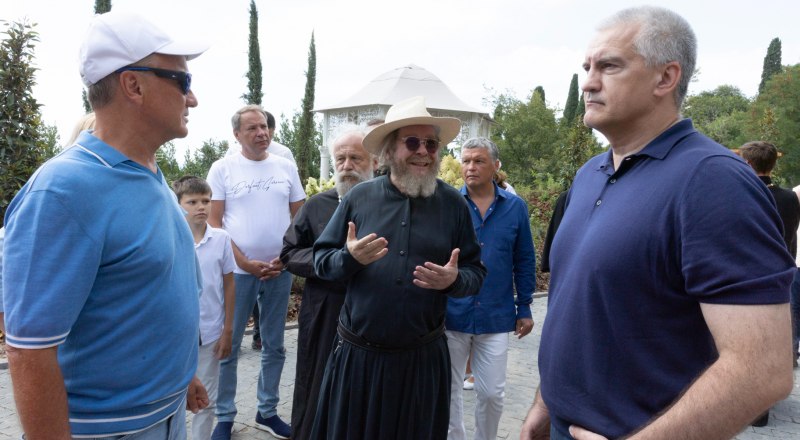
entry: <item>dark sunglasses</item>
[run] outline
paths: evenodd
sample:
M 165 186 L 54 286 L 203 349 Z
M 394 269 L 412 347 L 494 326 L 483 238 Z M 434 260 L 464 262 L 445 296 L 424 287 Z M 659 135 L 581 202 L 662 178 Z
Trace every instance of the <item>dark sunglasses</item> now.
M 408 150 L 412 152 L 416 152 L 424 142 L 425 148 L 430 155 L 434 155 L 436 153 L 439 146 L 439 139 L 421 138 L 414 136 L 407 136 L 400 139 L 405 145 Z
M 177 82 L 184 95 L 189 93 L 191 86 L 191 80 L 192 76 L 191 73 L 180 71 L 176 71 L 158 68 L 141 66 L 126 66 L 115 71 L 115 73 L 120 73 L 126 71 L 136 71 L 153 72 L 156 76 L 173 80 Z

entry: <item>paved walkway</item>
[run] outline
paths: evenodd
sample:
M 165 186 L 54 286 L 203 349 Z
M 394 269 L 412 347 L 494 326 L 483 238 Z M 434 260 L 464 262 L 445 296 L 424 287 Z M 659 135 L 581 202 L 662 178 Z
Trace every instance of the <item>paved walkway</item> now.
M 501 420 L 498 439 L 518 439 L 520 426 L 529 407 L 539 381 L 537 362 L 537 355 L 542 325 L 545 318 L 546 298 L 536 298 L 534 302 L 534 314 L 535 326 L 532 334 L 520 340 L 511 337 L 504 413 Z M 256 396 L 259 356 L 250 346 L 250 336 L 245 336 L 240 358 L 237 403 L 240 412 L 236 418 L 234 440 L 272 440 L 272 435 L 255 427 Z M 748 428 L 735 438 L 739 440 L 788 439 L 800 439 L 800 369 L 795 369 L 795 386 L 789 398 L 776 405 L 771 412 L 769 424 L 763 428 Z M 13 400 L 8 370 L 3 368 L 0 372 L 0 440 L 12 439 L 18 440 L 21 436 Z M 295 366 L 297 329 L 289 325 L 285 335 L 287 358 L 281 382 L 279 415 L 288 421 L 290 417 Z M 475 400 L 474 391 L 464 391 L 465 420 L 470 437 L 472 433 L 472 416 Z

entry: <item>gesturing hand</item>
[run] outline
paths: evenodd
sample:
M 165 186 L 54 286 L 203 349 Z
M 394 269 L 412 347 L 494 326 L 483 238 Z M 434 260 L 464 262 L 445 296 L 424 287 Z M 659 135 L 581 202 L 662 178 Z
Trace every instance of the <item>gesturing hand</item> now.
M 357 261 L 363 265 L 367 265 L 387 255 L 388 251 L 387 245 L 388 241 L 382 237 L 378 238 L 376 234 L 372 233 L 358 240 L 356 236 L 356 225 L 352 222 L 348 222 L 348 233 L 346 245 L 348 251 Z
M 416 286 L 428 289 L 441 290 L 445 289 L 454 283 L 458 274 L 458 259 L 460 251 L 457 247 L 451 253 L 450 259 L 443 267 L 430 262 L 425 262 L 423 266 L 416 266 L 415 270 L 413 274 L 415 278 L 413 282 Z

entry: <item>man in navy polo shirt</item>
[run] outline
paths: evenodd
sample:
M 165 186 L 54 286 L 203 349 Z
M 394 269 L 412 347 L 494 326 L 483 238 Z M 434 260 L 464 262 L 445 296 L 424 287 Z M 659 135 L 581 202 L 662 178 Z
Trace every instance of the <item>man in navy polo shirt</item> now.
M 662 8 L 642 7 L 621 11 L 603 23 L 587 51 L 584 68 L 588 74 L 583 86 L 586 109 L 584 122 L 607 137 L 611 150 L 588 161 L 578 172 L 568 196 L 567 207 L 550 255 L 551 279 L 548 309 L 539 354 L 540 388 L 523 426 L 521 438 L 535 438 L 549 431 L 552 439 L 595 439 L 602 438 L 695 439 L 730 438 L 792 390 L 792 367 L 789 350 L 790 326 L 787 299 L 795 267 L 781 237 L 781 221 L 769 192 L 747 165 L 733 153 L 699 133 L 678 113 L 695 66 L 696 41 L 689 23 L 673 12 Z
M 535 252 L 529 224 L 528 208 L 522 199 L 500 188 L 493 179 L 500 166 L 498 147 L 490 140 L 485 138 L 471 138 L 462 145 L 461 168 L 465 185 L 460 189 L 471 211 L 472 223 L 481 248 L 481 260 L 487 268 L 487 276 L 478 295 L 459 298 L 448 297 L 446 325 L 451 365 L 451 401 L 448 439 L 466 439 L 463 417 L 463 376 L 468 358 L 471 354 L 471 367 L 475 377 L 476 404 L 475 409 L 475 439 L 495 439 L 503 409 L 503 401 L 506 378 L 509 333 L 514 332 L 520 339 L 531 332 L 533 323 L 530 305 L 535 287 Z
M 190 87 L 187 61 L 204 52 L 207 46 L 175 41 L 138 15 L 111 11 L 94 19 L 81 49 L 80 72 L 96 117 L 96 129 L 82 132 L 72 146 L 40 168 L 13 199 L 5 216 L 6 233 L 3 284 L 9 364 L 17 410 L 27 439 L 97 438 L 133 434 L 143 440 L 185 439 L 185 407 L 195 411 L 209 404 L 206 393 L 194 376 L 198 353 L 199 281 L 192 236 L 179 206 L 156 163 L 156 151 L 167 141 L 187 135 L 187 114 L 198 102 Z

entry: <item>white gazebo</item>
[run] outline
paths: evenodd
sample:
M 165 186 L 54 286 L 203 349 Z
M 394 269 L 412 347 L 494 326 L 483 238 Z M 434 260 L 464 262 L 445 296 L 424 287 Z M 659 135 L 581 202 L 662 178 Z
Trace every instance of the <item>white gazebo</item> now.
M 387 111 L 395 103 L 414 96 L 424 96 L 429 112 L 434 116 L 450 116 L 459 118 L 462 122 L 460 135 L 452 142 L 459 145 L 469 138 L 479 136 L 488 137 L 491 120 L 489 114 L 465 103 L 452 92 L 438 77 L 421 67 L 412 64 L 404 67 L 396 68 L 377 77 L 349 98 L 333 106 L 314 109 L 324 115 L 323 130 L 323 143 L 320 147 L 320 178 L 325 179 L 329 178 L 331 171 L 328 143 L 333 141 L 333 137 L 340 126 L 352 124 L 364 124 L 374 119 L 384 119 Z

